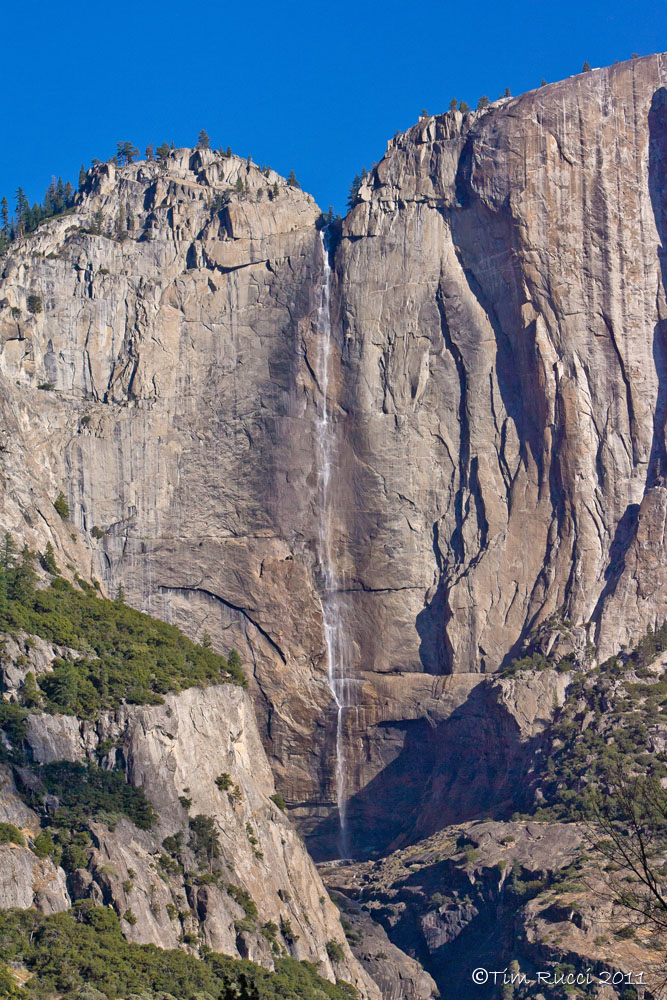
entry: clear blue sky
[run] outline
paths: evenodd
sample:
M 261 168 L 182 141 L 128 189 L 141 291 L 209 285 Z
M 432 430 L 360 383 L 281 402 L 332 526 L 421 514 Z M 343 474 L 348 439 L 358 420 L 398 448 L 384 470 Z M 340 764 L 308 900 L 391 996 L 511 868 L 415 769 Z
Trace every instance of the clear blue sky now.
M 118 140 L 130 140 L 143 150 L 149 141 L 193 145 L 202 126 L 208 130 L 213 145 L 227 147 L 287 174 L 291 169 L 322 206 L 343 210 L 350 181 L 357 171 L 382 157 L 389 136 L 412 125 L 423 106 L 433 113 L 445 110 L 453 96 L 474 105 L 483 93 L 495 100 L 508 85 L 513 94 L 577 73 L 586 59 L 593 67 L 667 49 L 667 5 L 661 0 L 581 0 L 457 3 L 365 2 L 293 3 L 177 3 L 172 0 L 56 3 L 24 2 L 9 3 L 3 16 L 0 189 L 13 204 L 16 187 L 22 184 L 31 201 L 40 199 L 53 174 L 76 183 L 80 164 L 112 156 Z

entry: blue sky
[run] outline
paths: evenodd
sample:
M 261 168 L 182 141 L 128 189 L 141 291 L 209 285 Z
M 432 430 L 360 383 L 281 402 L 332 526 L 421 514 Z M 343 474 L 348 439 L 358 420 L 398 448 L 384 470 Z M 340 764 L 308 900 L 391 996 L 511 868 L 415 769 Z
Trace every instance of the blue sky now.
M 31 200 L 40 199 L 53 174 L 76 182 L 80 164 L 112 156 L 119 140 L 130 140 L 143 150 L 149 141 L 193 145 L 201 127 L 208 129 L 213 145 L 227 147 L 287 174 L 291 169 L 323 208 L 343 209 L 353 174 L 381 158 L 389 136 L 412 125 L 423 107 L 432 113 L 445 110 L 453 96 L 474 105 L 483 93 L 495 100 L 508 85 L 514 94 L 579 72 L 584 60 L 595 66 L 667 49 L 667 4 L 653 0 L 539 3 L 479 0 L 477 4 L 384 2 L 309 4 L 241 3 L 129 2 L 55 4 L 40 1 L 8 4 L 3 20 L 0 189 L 13 204 L 16 187 L 22 185 Z

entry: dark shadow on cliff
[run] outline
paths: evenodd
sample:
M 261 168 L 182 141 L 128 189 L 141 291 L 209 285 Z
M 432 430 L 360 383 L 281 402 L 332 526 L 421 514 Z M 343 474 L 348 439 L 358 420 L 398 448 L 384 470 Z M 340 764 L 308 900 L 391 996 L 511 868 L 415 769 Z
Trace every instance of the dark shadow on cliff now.
M 649 192 L 658 235 L 661 243 L 658 251 L 663 287 L 667 290 L 667 89 L 663 87 L 655 91 L 648 116 L 649 134 Z M 654 333 L 653 353 L 658 381 L 658 393 L 656 403 L 652 446 L 647 479 L 647 488 L 664 483 L 667 472 L 667 456 L 665 442 L 665 423 L 667 419 L 667 320 L 661 319 L 656 325 Z
M 447 720 L 435 725 L 424 719 L 379 724 L 375 729 L 382 731 L 377 744 L 398 748 L 396 756 L 363 788 L 348 802 L 348 820 L 352 858 L 363 858 L 382 855 L 399 847 L 423 838 L 450 824 L 483 818 L 504 819 L 528 807 L 530 794 L 526 775 L 542 736 L 521 743 L 518 726 L 511 715 L 499 704 L 489 684 L 482 682 Z M 308 839 L 308 849 L 317 861 L 337 856 L 338 821 L 336 813 L 316 828 Z
M 426 865 L 391 884 L 391 895 L 371 893 L 380 906 L 373 909 L 373 916 L 384 928 L 391 941 L 409 955 L 415 957 L 434 978 L 443 997 L 455 996 L 461 1000 L 488 1000 L 499 995 L 499 984 L 476 985 L 471 978 L 472 970 L 479 968 L 503 970 L 514 959 L 520 959 L 521 969 L 532 977 L 535 971 L 535 953 L 522 932 L 520 913 L 525 898 L 519 899 L 507 889 L 507 883 L 499 887 L 497 869 L 476 872 L 474 883 L 462 868 L 447 859 Z M 529 879 L 535 874 L 521 870 L 520 875 Z M 442 903 L 443 890 L 450 901 Z
M 438 582 L 435 593 L 431 599 L 417 616 L 415 624 L 420 640 L 419 655 L 425 673 L 440 675 L 448 673 L 450 660 L 447 649 L 446 627 L 449 614 L 446 599 L 446 580 L 443 568 L 438 536 L 439 526 L 437 521 L 433 527 L 433 542 L 432 547 L 438 574 Z

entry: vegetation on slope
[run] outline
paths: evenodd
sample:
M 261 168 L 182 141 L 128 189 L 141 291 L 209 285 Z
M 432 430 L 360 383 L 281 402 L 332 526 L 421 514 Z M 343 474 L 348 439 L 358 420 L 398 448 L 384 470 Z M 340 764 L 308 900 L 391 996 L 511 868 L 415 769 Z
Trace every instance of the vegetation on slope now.
M 0 556 L 0 632 L 32 634 L 79 652 L 80 656 L 54 659 L 53 671 L 27 683 L 23 701 L 26 707 L 92 718 L 105 709 L 113 709 L 123 701 L 135 704 L 161 704 L 163 694 L 202 684 L 230 682 L 243 686 L 247 684 L 237 652 L 232 651 L 227 660 L 207 646 L 193 643 L 176 627 L 135 610 L 124 603 L 121 595 L 114 601 L 102 599 L 90 585 L 77 577 L 77 587 L 53 573 L 52 558 L 42 558 L 52 573 L 50 586 L 38 590 L 33 554 L 25 548 L 19 557 L 16 553 L 11 538 L 6 535 Z
M 648 632 L 630 653 L 612 657 L 593 670 L 577 675 L 568 689 L 567 698 L 550 733 L 550 744 L 543 755 L 545 763 L 539 776 L 543 804 L 535 812 L 536 818 L 551 820 L 587 819 L 597 814 L 601 803 L 607 809 L 613 799 L 613 789 L 617 775 L 646 775 L 657 780 L 667 777 L 667 670 L 651 666 L 659 654 L 667 649 L 667 623 L 659 629 Z
M 82 901 L 71 911 L 46 917 L 33 910 L 0 911 L 0 988 L 3 996 L 28 1000 L 49 1000 L 56 997 L 98 1000 L 133 997 L 137 1000 L 315 1000 L 349 1000 L 357 995 L 353 987 L 343 982 L 333 984 L 319 976 L 312 964 L 284 958 L 276 962 L 275 973 L 246 960 L 236 960 L 208 950 L 202 960 L 180 950 L 165 951 L 152 945 L 130 944 L 122 935 L 118 918 L 111 908 L 93 906 L 90 901 Z M 24 967 L 32 976 L 21 990 L 14 989 L 10 966 Z

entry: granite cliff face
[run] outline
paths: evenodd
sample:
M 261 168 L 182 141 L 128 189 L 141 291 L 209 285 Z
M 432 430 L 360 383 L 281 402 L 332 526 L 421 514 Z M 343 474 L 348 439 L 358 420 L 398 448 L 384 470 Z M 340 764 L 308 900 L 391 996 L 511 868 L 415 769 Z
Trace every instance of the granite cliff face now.
M 26 721 L 26 763 L 18 767 L 0 766 L 0 820 L 15 825 L 33 845 L 0 844 L 0 883 L 3 907 L 35 907 L 45 913 L 62 911 L 82 900 L 113 907 L 122 919 L 122 930 L 129 940 L 174 949 L 188 944 L 194 952 L 202 946 L 272 968 L 277 957 L 287 954 L 316 964 L 322 977 L 351 981 L 362 997 L 379 1000 L 380 989 L 353 956 L 340 923 L 339 912 L 329 898 L 303 842 L 274 800 L 274 780 L 262 747 L 250 699 L 239 687 L 229 685 L 190 689 L 167 697 L 161 706 L 124 706 L 91 722 L 73 716 L 32 713 Z M 151 828 L 140 828 L 124 816 L 90 823 L 93 847 L 87 864 L 67 872 L 34 853 L 34 839 L 40 831 L 39 815 L 26 804 L 26 791 L 39 785 L 39 766 L 67 761 L 124 771 L 129 784 L 142 790 L 156 812 Z M 191 833 L 193 817 L 207 817 L 217 832 L 219 851 L 214 869 L 195 852 Z M 339 952 L 333 962 L 326 949 L 329 942 L 338 942 Z M 58 803 L 51 794 L 46 807 L 55 813 Z M 221 773 L 227 780 L 227 788 L 215 783 Z
M 667 221 L 667 58 L 658 55 L 578 76 L 467 115 L 454 112 L 424 119 L 393 141 L 362 187 L 332 250 L 328 408 L 335 472 L 327 510 L 319 505 L 317 421 L 323 412 L 321 364 L 323 255 L 314 200 L 253 163 L 204 150 L 172 152 L 164 170 L 157 163 L 94 167 L 74 211 L 10 248 L 0 281 L 0 389 L 3 525 L 39 549 L 50 539 L 59 559 L 113 592 L 122 582 L 129 601 L 225 648 L 236 644 L 250 667 L 260 730 L 279 789 L 319 855 L 336 852 L 336 733 L 339 721 L 353 843 L 358 850 L 382 849 L 419 823 L 424 836 L 439 824 L 479 816 L 481 782 L 484 813 L 501 808 L 533 745 L 524 720 L 531 712 L 545 724 L 563 692 L 518 690 L 509 700 L 489 678 L 532 640 L 545 651 L 582 660 L 589 642 L 603 658 L 665 618 L 664 525 L 666 507 L 664 234 Z M 340 720 L 330 691 L 322 601 L 321 517 L 329 518 L 352 699 Z M 478 745 L 495 768 L 469 781 Z M 62 487 L 73 512 L 64 524 L 52 506 Z M 440 815 L 444 787 L 457 815 Z M 28 311 L 30 295 L 39 297 L 41 311 Z

